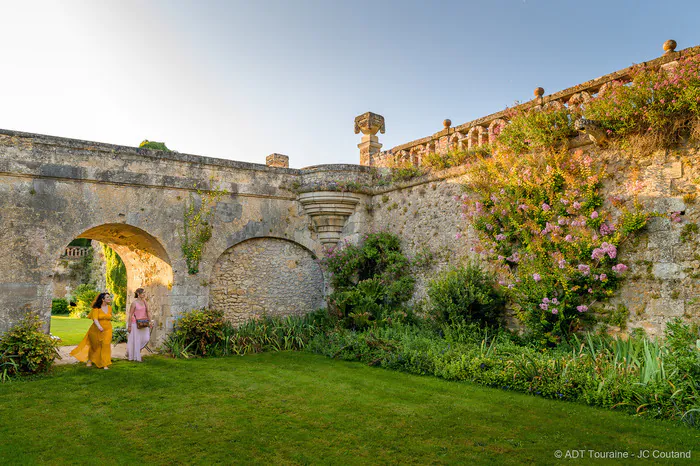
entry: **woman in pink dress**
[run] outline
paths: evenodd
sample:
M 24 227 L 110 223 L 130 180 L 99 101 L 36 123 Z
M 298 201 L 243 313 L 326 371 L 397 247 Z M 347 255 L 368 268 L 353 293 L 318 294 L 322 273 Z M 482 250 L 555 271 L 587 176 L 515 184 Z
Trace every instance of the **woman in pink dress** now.
M 138 288 L 135 292 L 135 299 L 130 306 L 127 318 L 127 329 L 128 335 L 127 346 L 128 358 L 129 360 L 141 362 L 141 350 L 148 344 L 150 337 L 150 329 L 153 324 L 151 319 L 146 300 L 147 298 L 144 288 Z M 138 328 L 137 324 L 137 320 L 148 320 L 148 325 L 142 328 Z

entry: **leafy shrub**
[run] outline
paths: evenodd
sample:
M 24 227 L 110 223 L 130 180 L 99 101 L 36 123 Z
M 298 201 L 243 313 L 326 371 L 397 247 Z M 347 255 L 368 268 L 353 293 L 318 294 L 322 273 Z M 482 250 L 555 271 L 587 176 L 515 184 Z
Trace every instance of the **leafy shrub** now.
M 91 311 L 92 305 L 99 293 L 92 284 L 80 284 L 73 292 L 73 299 L 75 300 L 76 304 L 75 308 L 71 311 L 70 316 L 74 318 L 86 318 Z
M 431 302 L 432 315 L 437 322 L 442 323 L 474 322 L 487 326 L 498 326 L 501 322 L 505 301 L 495 287 L 496 283 L 495 277 L 474 263 L 470 263 L 462 267 L 453 267 L 441 274 L 437 279 L 430 281 L 428 291 Z
M 666 145 L 677 142 L 680 138 L 689 134 L 692 126 L 700 117 L 700 53 L 680 59 L 677 66 L 664 70 L 654 70 L 641 65 L 637 66 L 631 74 L 632 82 L 614 81 L 599 92 L 598 96 L 586 104 L 584 111 L 585 117 L 594 120 L 612 135 L 627 136 L 638 134 L 652 134 L 658 136 L 660 141 Z
M 206 309 L 192 310 L 182 315 L 177 321 L 175 325 L 174 330 L 171 334 L 171 338 L 175 340 L 180 340 L 184 347 L 194 355 L 206 356 L 210 347 L 216 344 L 224 339 L 224 331 L 225 323 L 222 311 Z
M 672 362 L 682 375 L 686 375 L 700 383 L 700 335 L 697 324 L 689 324 L 684 322 L 679 317 L 667 322 L 665 331 L 666 343 L 673 357 Z
M 113 344 L 126 343 L 128 340 L 128 333 L 126 327 L 113 327 L 112 342 Z
M 381 320 L 385 320 L 392 312 L 398 318 L 397 312 L 404 312 L 403 305 L 413 296 L 414 280 L 410 273 L 410 262 L 402 253 L 399 238 L 395 235 L 384 232 L 368 234 L 359 246 L 346 243 L 343 247 L 330 249 L 323 261 L 324 266 L 331 272 L 331 284 L 334 290 L 329 299 L 332 309 L 338 312 L 348 326 L 364 327 Z
M 174 356 L 187 358 L 195 356 L 218 356 L 237 355 L 267 351 L 300 350 L 304 348 L 310 339 L 318 333 L 334 325 L 335 320 L 330 317 L 324 308 L 315 312 L 301 316 L 271 317 L 267 316 L 251 319 L 236 327 L 226 321 L 219 322 L 220 313 L 213 311 L 192 311 L 181 318 L 175 331 L 168 336 L 165 343 L 166 350 Z M 185 318 L 185 325 L 181 324 Z
M 444 153 L 435 152 L 426 154 L 422 160 L 423 165 L 434 170 L 442 170 L 453 167 L 464 165 L 479 158 L 487 157 L 491 156 L 491 147 L 486 145 L 467 150 L 455 150 Z
M 150 141 L 146 139 L 139 144 L 139 148 L 143 148 L 147 149 L 164 151 L 167 152 L 171 152 L 171 150 L 166 147 L 165 143 L 161 142 Z
M 29 314 L 4 334 L 0 338 L 0 380 L 17 375 L 24 375 L 41 373 L 49 370 L 58 354 L 56 349 L 57 343 L 48 335 L 42 331 L 43 322 L 35 314 Z
M 526 113 L 518 112 L 512 112 L 510 116 L 510 123 L 502 129 L 496 139 L 496 146 L 501 150 L 516 154 L 520 154 L 532 151 L 549 151 L 556 150 L 565 145 L 571 136 L 576 134 L 572 118 L 567 109 L 552 109 L 548 110 L 531 111 Z
M 67 300 L 62 298 L 57 299 L 52 299 L 51 314 L 54 315 L 67 315 L 70 311 Z

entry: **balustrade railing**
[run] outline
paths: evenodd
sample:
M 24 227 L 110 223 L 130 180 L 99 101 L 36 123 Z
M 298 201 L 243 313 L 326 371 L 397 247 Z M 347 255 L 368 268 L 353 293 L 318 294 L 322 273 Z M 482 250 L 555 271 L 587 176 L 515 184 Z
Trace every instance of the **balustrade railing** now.
M 73 246 L 69 246 L 65 248 L 62 257 L 67 258 L 78 258 L 86 256 L 91 248 L 87 247 Z
M 652 70 L 671 66 L 681 58 L 700 53 L 700 46 L 692 47 L 676 52 L 676 41 L 669 40 L 664 43 L 665 54 L 655 59 L 617 71 L 549 95 L 544 95 L 545 90 L 539 87 L 534 90 L 535 99 L 454 127 L 449 119 L 444 121 L 442 130 L 432 135 L 402 144 L 386 151 L 379 152 L 378 148 L 368 154 L 361 154 L 361 165 L 380 166 L 388 166 L 398 163 L 410 163 L 416 166 L 421 166 L 424 155 L 432 153 L 445 153 L 451 150 L 467 150 L 482 146 L 494 140 L 502 128 L 508 123 L 511 114 L 543 109 L 561 109 L 584 104 L 608 86 L 614 81 L 626 83 L 631 81 L 635 66 L 643 65 Z M 383 116 L 374 115 L 381 119 L 383 128 Z M 375 145 L 381 147 L 377 140 Z

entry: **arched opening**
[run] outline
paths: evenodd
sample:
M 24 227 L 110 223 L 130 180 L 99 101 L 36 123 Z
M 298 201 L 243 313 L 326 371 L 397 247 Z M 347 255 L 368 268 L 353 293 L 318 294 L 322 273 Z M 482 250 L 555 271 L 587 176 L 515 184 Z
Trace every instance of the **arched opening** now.
M 89 281 L 99 291 L 106 290 L 103 250 L 99 242 L 107 246 L 116 253 L 123 263 L 126 271 L 126 292 L 124 307 L 128 309 L 134 297 L 134 291 L 138 288 L 144 288 L 148 294 L 149 309 L 155 325 L 151 334 L 151 341 L 155 343 L 162 341 L 166 333 L 166 323 L 171 314 L 171 303 L 170 292 L 173 281 L 173 273 L 169 258 L 164 248 L 156 238 L 141 229 L 125 224 L 104 224 L 86 230 L 62 250 L 54 272 L 53 297 L 62 297 L 70 292 L 70 288 L 80 284 L 73 282 L 67 286 L 60 280 L 66 275 L 61 272 L 67 267 L 75 267 L 75 256 L 85 257 L 92 254 L 92 270 L 88 271 L 82 270 L 83 278 L 77 281 L 85 282 L 85 277 L 89 277 Z M 77 249 L 74 245 L 82 242 L 88 242 Z
M 276 316 L 299 315 L 314 311 L 324 305 L 324 280 L 322 271 L 312 252 L 297 243 L 287 240 L 269 237 L 261 237 L 247 240 L 237 244 L 226 250 L 219 258 L 213 269 L 211 280 L 210 308 L 223 311 L 228 320 L 237 325 L 249 319 L 264 315 Z

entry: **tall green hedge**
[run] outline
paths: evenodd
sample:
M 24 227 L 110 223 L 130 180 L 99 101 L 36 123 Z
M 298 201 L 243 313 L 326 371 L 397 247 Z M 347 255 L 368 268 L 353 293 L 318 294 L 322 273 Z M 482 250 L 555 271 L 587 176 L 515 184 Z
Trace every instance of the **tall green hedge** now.
M 112 306 L 114 312 L 124 312 L 126 303 L 127 281 L 126 269 L 124 263 L 115 251 L 105 244 L 102 245 L 106 263 L 106 287 L 113 296 L 113 302 Z

